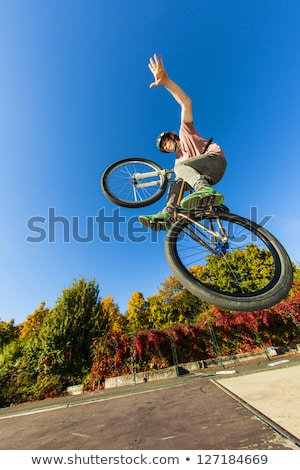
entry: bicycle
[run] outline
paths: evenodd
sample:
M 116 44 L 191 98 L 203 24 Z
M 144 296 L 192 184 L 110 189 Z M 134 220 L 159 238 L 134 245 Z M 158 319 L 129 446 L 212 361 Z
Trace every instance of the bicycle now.
M 289 257 L 284 247 L 270 232 L 253 221 L 232 213 L 226 206 L 208 206 L 187 212 L 180 208 L 180 202 L 186 188 L 183 182 L 172 224 L 167 233 L 164 246 L 166 259 L 175 277 L 188 291 L 204 301 L 226 310 L 243 311 L 256 311 L 272 307 L 287 296 L 293 282 L 293 268 Z M 138 208 L 150 205 L 160 199 L 164 194 L 168 185 L 174 178 L 174 171 L 163 168 L 153 161 L 142 158 L 127 158 L 111 164 L 104 172 L 101 178 L 101 187 L 104 194 L 111 202 L 129 208 Z

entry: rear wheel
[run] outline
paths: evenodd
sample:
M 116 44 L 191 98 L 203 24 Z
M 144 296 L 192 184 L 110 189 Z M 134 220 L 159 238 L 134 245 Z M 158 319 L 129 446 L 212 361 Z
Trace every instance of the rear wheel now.
M 105 170 L 101 178 L 101 187 L 104 194 L 110 201 L 118 205 L 132 208 L 143 207 L 152 204 L 162 197 L 166 190 L 168 181 L 163 169 L 156 163 L 146 159 L 140 158 L 128 158 L 114 163 Z
M 168 263 L 175 276 L 187 290 L 199 298 L 220 308 L 238 311 L 254 311 L 271 307 L 287 296 L 292 284 L 293 272 L 289 257 L 282 245 L 272 234 L 262 227 L 249 220 L 233 214 L 227 213 L 207 212 L 209 213 L 196 215 L 190 221 L 182 216 L 169 230 L 165 243 L 165 252 Z

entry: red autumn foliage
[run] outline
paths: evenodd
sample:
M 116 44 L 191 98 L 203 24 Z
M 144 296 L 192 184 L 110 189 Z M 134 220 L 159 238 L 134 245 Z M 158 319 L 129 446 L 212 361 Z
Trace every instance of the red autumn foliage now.
M 296 288 L 291 296 L 269 309 L 253 312 L 233 312 L 223 311 L 217 308 L 213 308 L 209 315 L 197 324 L 186 324 L 162 330 L 154 329 L 138 332 L 131 339 L 124 333 L 115 332 L 94 341 L 94 359 L 92 369 L 92 381 L 104 384 L 105 378 L 125 374 L 132 373 L 133 360 L 137 371 L 143 371 L 153 367 L 157 368 L 170 366 L 174 364 L 174 345 L 179 364 L 206 359 L 222 355 L 227 355 L 253 351 L 264 347 L 284 345 L 300 341 L 300 289 Z

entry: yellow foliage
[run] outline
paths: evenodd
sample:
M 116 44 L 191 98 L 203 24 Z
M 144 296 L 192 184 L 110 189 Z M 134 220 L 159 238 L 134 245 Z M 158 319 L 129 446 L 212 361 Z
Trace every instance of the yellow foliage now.
M 119 306 L 115 303 L 112 296 L 108 295 L 107 297 L 101 300 L 101 306 L 102 316 L 106 318 L 108 321 L 108 323 L 112 332 L 119 331 L 123 331 L 125 322 L 123 317 L 120 312 Z
M 43 323 L 45 318 L 49 312 L 49 308 L 45 308 L 45 302 L 41 302 L 40 306 L 31 314 L 27 316 L 26 320 L 20 327 L 19 339 L 21 340 L 25 338 L 34 336 L 40 329 Z

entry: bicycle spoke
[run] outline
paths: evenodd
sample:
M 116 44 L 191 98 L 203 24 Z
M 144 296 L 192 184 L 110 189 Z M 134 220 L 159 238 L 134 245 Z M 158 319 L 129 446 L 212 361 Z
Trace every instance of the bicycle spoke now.
M 148 177 L 147 181 L 149 186 L 143 186 L 144 182 L 142 178 L 143 172 L 149 172 L 149 166 L 142 164 L 132 163 L 134 164 L 127 164 L 118 168 L 107 177 L 106 184 L 108 189 L 119 198 L 123 200 L 136 202 L 151 198 L 157 191 L 157 187 L 161 182 L 161 176 L 154 176 L 151 178 Z M 141 176 L 138 180 L 134 177 L 137 173 Z M 153 186 L 149 185 L 149 183 L 153 182 Z

